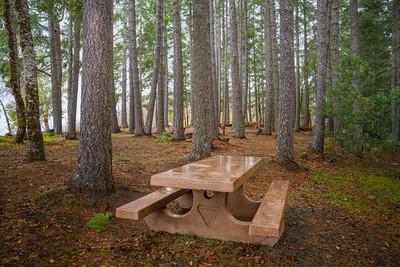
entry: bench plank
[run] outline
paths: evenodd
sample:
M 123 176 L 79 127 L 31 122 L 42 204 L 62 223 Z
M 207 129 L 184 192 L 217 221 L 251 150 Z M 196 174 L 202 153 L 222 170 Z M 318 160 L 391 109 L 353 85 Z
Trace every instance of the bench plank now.
M 142 219 L 153 212 L 165 206 L 172 201 L 186 193 L 190 191 L 186 189 L 180 189 L 168 187 L 165 187 L 133 201 L 122 206 L 116 209 L 116 217 L 119 218 L 138 220 Z
M 280 237 L 283 229 L 283 219 L 286 206 L 287 195 L 289 186 L 289 181 L 273 181 L 268 191 L 265 196 L 263 201 L 257 211 L 250 225 L 249 230 L 249 235 L 272 237 Z

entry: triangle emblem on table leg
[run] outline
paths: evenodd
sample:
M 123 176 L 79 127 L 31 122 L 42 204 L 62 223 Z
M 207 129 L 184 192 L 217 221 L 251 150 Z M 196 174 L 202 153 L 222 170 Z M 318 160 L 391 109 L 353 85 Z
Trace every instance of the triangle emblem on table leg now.
M 197 207 L 200 214 L 203 219 L 204 223 L 208 226 L 215 218 L 218 215 L 219 209 L 220 211 L 219 207 L 213 206 L 203 206 L 201 205 Z

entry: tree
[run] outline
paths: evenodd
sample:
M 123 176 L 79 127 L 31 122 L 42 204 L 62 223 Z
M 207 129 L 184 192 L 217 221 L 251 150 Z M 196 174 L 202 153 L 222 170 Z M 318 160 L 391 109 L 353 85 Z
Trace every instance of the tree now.
M 111 99 L 110 101 L 113 79 L 113 41 L 112 28 L 113 2 L 110 0 L 101 1 L 89 0 L 85 0 L 83 6 L 83 20 L 84 32 L 83 51 L 82 84 L 81 127 L 78 160 L 76 169 L 69 181 L 69 185 L 81 191 L 87 191 L 95 193 L 108 193 L 113 190 L 112 167 L 111 122 Z
M 213 118 L 211 112 L 211 106 L 213 101 L 211 92 L 213 88 L 211 68 L 211 57 L 203 55 L 210 55 L 210 28 L 209 17 L 210 11 L 209 0 L 193 0 L 193 30 L 191 68 L 192 77 L 191 82 L 193 98 L 194 115 L 193 122 L 193 139 L 192 148 L 188 158 L 190 160 L 198 160 L 206 157 L 210 154 L 212 140 L 210 138 L 213 127 Z
M 183 66 L 182 53 L 181 28 L 180 5 L 180 0 L 173 0 L 172 6 L 173 12 L 173 21 L 174 43 L 174 109 L 173 116 L 174 114 L 173 125 L 173 138 L 176 140 L 181 140 L 185 139 L 184 133 L 183 120 L 183 110 L 184 112 L 183 103 L 184 84 L 183 81 Z
M 275 2 L 274 0 L 269 0 L 270 2 L 271 14 L 271 18 L 272 44 L 273 68 L 273 74 L 274 102 L 274 115 L 275 127 L 277 128 L 278 115 L 279 105 L 279 91 L 280 87 L 279 83 L 280 79 L 279 68 L 279 53 L 277 37 L 277 30 Z
M 4 8 L 3 13 L 5 25 L 5 31 L 7 34 L 7 40 L 9 60 L 9 74 L 10 84 L 11 90 L 15 100 L 16 105 L 17 125 L 18 128 L 15 137 L 15 143 L 19 144 L 23 143 L 26 132 L 26 121 L 25 106 L 24 101 L 21 95 L 20 80 L 19 74 L 18 59 L 18 51 L 16 34 L 15 23 L 15 18 L 14 13 L 12 9 L 12 0 L 4 0 Z
M 300 77 L 300 37 L 299 39 L 300 34 L 299 19 L 300 21 L 299 12 L 299 4 L 300 6 L 299 0 L 297 0 L 296 3 L 296 15 L 295 19 L 296 37 L 296 81 L 295 102 L 295 131 L 300 131 L 300 117 L 301 101 L 300 82 L 301 84 Z
M 137 43 L 136 38 L 136 11 L 135 0 L 129 0 L 129 14 L 130 36 L 130 58 L 129 56 L 130 64 L 130 78 L 131 82 L 130 97 L 131 97 L 130 104 L 130 116 L 129 131 L 134 133 L 136 136 L 140 136 L 144 134 L 143 122 L 142 100 L 140 82 L 139 78 L 138 55 Z
M 123 14 L 125 18 L 123 20 L 123 31 L 122 35 L 123 39 L 122 58 L 121 69 L 122 74 L 121 83 L 121 124 L 122 128 L 127 128 L 128 126 L 126 105 L 127 101 L 127 52 L 129 44 L 129 34 L 127 21 L 128 13 L 128 2 L 129 1 L 125 0 L 123 4 L 124 6 L 124 10 Z
M 392 64 L 391 77 L 392 93 L 393 97 L 392 104 L 392 139 L 399 142 L 400 136 L 400 106 L 398 102 L 398 99 L 400 87 L 400 55 L 399 51 L 400 43 L 400 5 L 397 1 L 393 1 L 393 8 L 392 36 L 392 45 L 391 58 Z
M 62 100 L 61 102 L 62 95 L 61 91 L 62 83 L 62 56 L 61 52 L 60 29 L 60 25 L 56 10 L 55 1 L 51 0 L 53 1 L 48 1 L 48 18 L 49 32 L 50 54 L 51 75 L 52 91 L 52 95 L 53 125 L 55 133 L 62 133 Z
M 264 121 L 263 134 L 270 135 L 272 134 L 273 110 L 273 67 L 272 44 L 272 36 L 271 13 L 271 9 L 269 0 L 265 0 L 264 11 L 265 30 L 264 31 L 264 47 L 265 53 L 264 60 L 265 58 L 266 85 L 265 106 Z
M 27 156 L 29 160 L 45 160 L 45 154 L 43 142 L 43 138 L 40 125 L 39 103 L 39 99 L 37 79 L 37 72 L 35 58 L 35 51 L 33 45 L 31 26 L 28 5 L 26 0 L 16 0 L 15 5 L 18 17 L 19 35 L 22 52 L 24 67 L 24 78 L 26 97 L 26 107 L 27 127 L 28 147 Z
M 304 61 L 303 66 L 304 72 L 303 70 L 304 78 L 304 94 L 303 117 L 304 115 L 303 127 L 307 129 L 311 126 L 310 114 L 309 101 L 310 100 L 309 93 L 310 95 L 309 88 L 309 80 L 308 59 L 308 20 L 306 15 L 308 11 L 307 4 L 306 0 L 303 3 L 303 12 L 304 16 L 303 20 L 304 42 Z
M 231 59 L 231 68 L 232 90 L 232 99 L 233 97 L 232 106 L 232 125 L 235 132 L 234 136 L 238 138 L 245 138 L 244 119 L 242 109 L 242 95 L 241 82 L 239 78 L 239 67 L 238 44 L 238 40 L 237 21 L 235 0 L 230 0 L 229 3 L 230 13 L 229 11 L 230 21 L 230 37 Z
M 160 63 L 159 69 L 158 86 L 157 95 L 156 116 L 156 133 L 161 134 L 159 133 L 165 132 L 164 117 L 164 93 L 165 88 L 164 77 L 165 72 L 164 65 L 164 55 L 166 52 L 164 48 L 163 41 L 161 44 Z M 166 35 L 165 31 L 163 35 Z
M 68 104 L 67 108 L 68 118 L 68 132 L 66 135 L 66 139 L 76 139 L 76 124 L 77 102 L 79 82 L 80 60 L 80 56 L 81 42 L 80 37 L 81 33 L 82 21 L 82 1 L 77 1 L 70 12 L 71 18 L 69 19 L 73 20 L 73 50 L 72 63 L 71 84 L 68 90 Z
M 275 159 L 280 162 L 290 161 L 294 158 L 293 135 L 293 92 L 295 88 L 294 56 L 294 34 L 293 30 L 294 26 L 293 17 L 293 0 L 282 0 L 280 3 L 280 17 L 281 21 L 280 30 L 280 49 L 281 47 L 280 58 L 279 105 L 277 126 L 277 141 L 276 152 Z
M 162 38 L 163 35 L 162 32 L 163 10 L 164 0 L 157 0 L 156 21 L 156 42 L 154 51 L 153 68 L 153 72 L 151 88 L 149 95 L 149 99 L 147 113 L 145 129 L 145 135 L 151 135 L 153 119 L 155 102 L 156 96 L 156 92 L 158 81 L 159 72 L 161 57 L 161 51 L 163 39 Z

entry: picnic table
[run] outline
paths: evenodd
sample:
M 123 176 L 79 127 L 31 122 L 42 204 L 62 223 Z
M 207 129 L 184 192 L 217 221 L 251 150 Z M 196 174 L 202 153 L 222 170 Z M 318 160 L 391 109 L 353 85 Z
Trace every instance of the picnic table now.
M 243 191 L 243 184 L 256 172 L 264 159 L 260 157 L 228 156 L 214 156 L 151 176 L 151 185 L 163 187 L 156 191 L 116 209 L 116 217 L 137 220 L 144 219 L 146 223 L 152 230 L 183 234 L 191 234 L 203 237 L 247 243 L 265 244 L 272 246 L 276 244 L 281 236 L 284 228 L 284 214 L 289 183 L 288 181 L 273 181 L 262 201 L 253 201 L 246 196 Z M 180 207 L 189 210 L 184 214 L 177 213 L 166 205 L 175 200 Z

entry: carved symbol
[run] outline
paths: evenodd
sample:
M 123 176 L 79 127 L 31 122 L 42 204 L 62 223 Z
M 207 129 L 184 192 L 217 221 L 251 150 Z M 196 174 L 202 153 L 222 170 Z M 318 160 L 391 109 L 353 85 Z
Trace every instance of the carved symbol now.
M 210 206 L 198 206 L 198 210 L 203 219 L 205 224 L 208 226 L 211 222 L 217 215 L 220 209 L 218 208 L 220 207 Z

